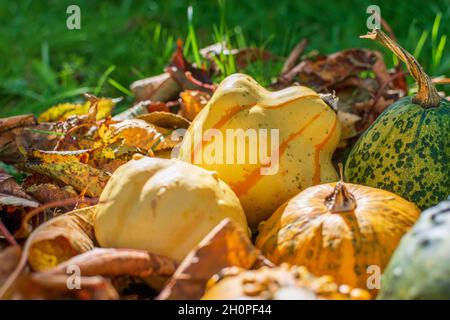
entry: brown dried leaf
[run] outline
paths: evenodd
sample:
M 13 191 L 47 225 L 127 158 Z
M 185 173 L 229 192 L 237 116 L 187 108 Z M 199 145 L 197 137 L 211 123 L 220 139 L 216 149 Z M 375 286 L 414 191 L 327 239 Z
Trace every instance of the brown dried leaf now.
M 165 102 L 146 100 L 144 100 L 139 102 L 132 107 L 128 109 L 113 117 L 113 121 L 120 121 L 132 119 L 136 118 L 141 115 L 144 115 L 150 112 L 161 111 L 170 112 L 170 107 L 172 103 L 171 102 L 167 103 Z
M 2 206 L 15 207 L 21 207 L 34 208 L 40 205 L 39 203 L 24 191 L 21 186 L 17 183 L 13 177 L 6 173 L 0 171 L 0 209 Z
M 95 240 L 93 225 L 96 205 L 91 207 L 75 210 L 55 218 L 42 225 L 34 231 L 27 240 L 24 250 L 28 257 L 28 261 L 32 268 L 37 271 L 47 270 L 77 255 L 94 248 Z
M 4 249 L 0 253 L 0 289 L 13 271 L 14 271 L 16 267 L 19 262 L 21 255 L 21 248 L 15 245 L 14 246 L 10 246 Z
M 363 102 L 359 102 L 354 104 L 354 109 L 363 113 L 364 115 L 362 121 L 357 124 L 357 128 L 360 132 L 363 131 L 369 127 L 371 123 L 375 121 L 379 114 L 381 114 L 385 109 L 398 100 L 398 96 L 396 95 L 392 98 L 381 96 L 375 102 L 375 99 L 371 99 Z
M 216 273 L 226 267 L 235 266 L 249 269 L 260 259 L 260 253 L 254 247 L 245 233 L 235 222 L 229 219 L 224 219 L 200 242 L 196 249 L 192 250 L 182 262 L 177 270 L 157 299 L 199 299 L 203 294 L 207 281 Z
M 7 131 L 17 128 L 22 127 L 27 127 L 32 126 L 36 124 L 36 120 L 34 115 L 32 114 L 25 114 L 27 115 L 11 116 L 13 117 L 4 118 L 0 119 L 0 133 L 2 134 Z
M 171 140 L 171 132 L 175 129 L 188 127 L 190 122 L 181 116 L 166 112 L 152 112 L 138 117 L 137 119 L 124 120 L 110 125 L 107 131 L 102 134 L 103 143 L 108 146 L 99 152 L 104 153 L 103 157 L 100 153 L 100 159 L 106 157 L 108 161 L 125 155 L 128 161 L 132 154 L 136 153 L 147 154 L 153 156 L 156 151 L 166 150 L 171 149 L 180 142 Z M 98 154 L 95 158 L 99 158 Z
M 383 55 L 378 51 L 373 51 L 374 56 L 375 55 L 376 59 L 374 63 L 373 64 L 372 69 L 378 81 L 381 85 L 385 83 L 390 83 L 390 75 L 386 66 L 384 62 Z
M 22 274 L 28 262 L 34 271 L 42 271 L 50 269 L 67 260 L 77 255 L 92 249 L 95 247 L 94 226 L 93 228 L 96 206 L 75 210 L 55 218 L 41 225 L 30 235 L 25 243 L 22 256 L 14 272 L 6 279 L 4 284 L 0 289 L 0 299 L 11 296 L 11 291 L 19 278 Z
M 35 273 L 23 276 L 18 280 L 13 292 L 11 299 L 30 300 L 30 299 L 49 300 L 55 299 L 90 300 L 114 300 L 119 299 L 119 295 L 109 280 L 99 276 L 93 277 L 80 277 L 79 281 L 80 289 L 70 289 L 68 285 L 72 283 L 73 281 L 70 275 L 53 274 L 43 273 Z
M 17 116 L 6 118 L 0 119 L 0 161 L 3 161 L 7 163 L 15 163 L 24 159 L 23 155 L 20 152 L 16 143 L 16 137 L 22 133 L 24 128 L 36 126 L 36 120 L 33 114 L 28 115 Z
M 309 60 L 303 61 L 300 68 L 297 70 L 300 83 L 316 88 L 319 91 L 332 87 L 338 83 L 352 76 L 356 76 L 362 71 L 372 70 L 373 66 L 377 61 L 377 54 L 373 51 L 362 49 L 349 49 L 326 56 L 319 57 L 313 61 Z
M 244 48 L 239 50 L 235 55 L 236 66 L 240 69 L 244 69 L 250 64 L 254 62 L 259 60 L 264 61 L 274 60 L 279 58 L 267 50 L 260 48 Z
M 110 177 L 109 173 L 102 171 L 80 161 L 86 162 L 89 156 L 88 151 L 84 150 L 74 151 L 51 151 L 34 150 L 27 162 L 22 165 L 23 169 L 28 172 L 46 175 L 63 184 L 72 186 L 77 192 L 83 192 L 90 197 L 99 197 L 102 191 Z
M 208 82 L 203 82 L 199 80 L 195 77 L 193 75 L 190 71 L 185 71 L 175 66 L 170 66 L 165 69 L 166 72 L 168 72 L 181 88 L 181 90 L 195 90 L 204 91 L 210 94 L 212 94 L 216 87 L 215 85 Z
M 78 193 L 71 186 L 67 186 L 61 187 L 53 183 L 43 183 L 41 184 L 34 184 L 28 187 L 26 191 L 41 203 L 46 203 L 51 202 L 78 197 Z
M 180 71 L 184 73 L 188 72 L 199 84 L 208 85 L 212 84 L 211 76 L 208 71 L 204 69 L 199 66 L 195 66 L 188 62 L 184 56 L 183 51 L 183 44 L 181 39 L 178 39 L 177 43 L 177 47 L 173 55 L 169 66 L 175 68 Z M 184 89 L 188 89 L 182 85 L 181 87 Z
M 164 102 L 171 100 L 176 98 L 181 89 L 181 88 L 177 82 L 169 73 L 166 72 L 159 75 L 139 80 L 132 83 L 130 87 L 136 98 L 136 101 L 141 101 L 148 100 Z
M 147 252 L 142 250 L 129 249 L 95 248 L 91 250 L 76 256 L 66 261 L 47 271 L 45 273 L 58 274 L 66 274 L 68 266 L 75 265 L 79 267 L 81 276 L 101 276 L 110 277 L 126 275 L 137 277 L 144 277 L 157 275 L 160 276 L 171 276 L 175 271 L 177 266 L 176 262 L 169 258 Z
M 211 97 L 211 95 L 205 92 L 196 90 L 187 90 L 180 93 L 180 96 L 182 100 L 181 111 L 181 115 L 191 121 L 195 118 L 200 111 L 204 108 L 209 101 Z
M 209 73 L 205 70 L 194 66 L 186 60 L 183 54 L 183 45 L 181 40 L 178 40 L 176 50 L 173 55 L 170 63 L 163 74 L 156 76 L 135 81 L 130 87 L 136 97 L 136 101 L 150 100 L 156 102 L 165 102 L 176 99 L 180 91 L 184 89 L 195 89 L 210 92 L 214 89 Z
M 156 111 L 149 113 L 138 116 L 137 118 L 145 121 L 156 126 L 161 127 L 167 129 L 175 129 L 182 128 L 187 129 L 190 125 L 190 121 L 183 116 L 167 112 L 159 111 Z
M 106 142 L 107 145 L 115 142 L 121 139 L 126 146 L 137 148 L 147 151 L 152 149 L 164 136 L 168 132 L 165 129 L 152 125 L 145 121 L 140 119 L 133 119 L 129 120 L 125 120 L 110 125 L 110 131 L 109 136 Z

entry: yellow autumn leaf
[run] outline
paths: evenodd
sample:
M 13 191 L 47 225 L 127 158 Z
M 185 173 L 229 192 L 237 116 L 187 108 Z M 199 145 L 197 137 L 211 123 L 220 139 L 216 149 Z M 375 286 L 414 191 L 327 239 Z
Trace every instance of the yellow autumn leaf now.
M 39 116 L 38 121 L 41 122 L 51 122 L 64 121 L 69 117 L 73 115 L 83 115 L 88 113 L 91 103 L 87 100 L 84 104 L 76 103 L 64 103 L 53 106 L 48 109 Z M 108 98 L 100 98 L 98 104 L 98 111 L 96 117 L 97 120 L 102 119 L 110 115 L 115 103 L 112 99 Z
M 63 184 L 72 186 L 77 192 L 84 192 L 89 197 L 99 197 L 102 191 L 110 177 L 109 173 L 105 172 L 80 161 L 87 161 L 89 157 L 89 153 L 85 150 L 73 151 L 53 151 L 33 150 L 31 155 L 23 166 L 23 170 L 33 173 L 37 173 L 45 175 Z

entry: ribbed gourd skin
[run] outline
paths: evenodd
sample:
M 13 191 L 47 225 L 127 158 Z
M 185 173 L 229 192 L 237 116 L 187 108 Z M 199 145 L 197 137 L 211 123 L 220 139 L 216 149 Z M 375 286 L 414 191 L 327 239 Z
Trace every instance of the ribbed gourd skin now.
M 450 193 L 450 102 L 443 99 L 438 107 L 428 109 L 412 102 L 412 97 L 406 97 L 393 104 L 381 114 L 368 130 L 363 134 L 352 150 L 346 163 L 345 173 L 349 182 L 360 184 L 383 189 L 393 192 L 415 203 L 422 209 L 428 208 L 447 198 Z
M 420 218 L 412 230 L 403 237 L 400 243 L 388 265 L 383 275 L 381 291 L 377 298 L 380 299 L 450 299 L 450 198 L 446 201 L 442 202 L 438 205 L 423 212 Z

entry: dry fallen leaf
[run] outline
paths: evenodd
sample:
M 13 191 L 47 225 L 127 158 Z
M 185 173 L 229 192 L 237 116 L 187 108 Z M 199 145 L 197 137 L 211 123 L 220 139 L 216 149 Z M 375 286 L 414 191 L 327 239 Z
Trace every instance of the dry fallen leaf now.
M 159 111 L 155 111 L 153 112 L 144 114 L 137 117 L 139 119 L 143 120 L 156 126 L 161 127 L 167 129 L 175 129 L 182 128 L 186 129 L 190 126 L 190 121 L 183 116 L 167 112 Z
M 122 140 L 125 145 L 141 149 L 146 151 L 151 150 L 154 146 L 163 136 L 167 131 L 161 128 L 158 128 L 141 119 L 133 119 L 129 120 L 124 120 L 110 125 L 108 133 L 104 135 L 104 143 L 108 145 L 118 141 L 118 140 Z
M 130 87 L 135 96 L 137 101 L 151 100 L 154 101 L 165 102 L 176 98 L 181 89 L 181 88 L 177 82 L 169 73 L 166 72 L 159 75 L 139 80 L 132 83 Z
M 22 165 L 24 170 L 33 173 L 37 173 L 46 175 L 63 184 L 72 186 L 78 192 L 83 192 L 90 197 L 99 197 L 102 191 L 110 177 L 109 173 L 102 171 L 80 161 L 86 162 L 85 157 L 88 157 L 88 153 L 82 150 L 77 152 L 63 151 L 58 151 L 48 152 L 35 149 L 26 162 Z
M 21 207 L 34 208 L 40 205 L 39 203 L 24 191 L 21 186 L 17 183 L 13 177 L 6 173 L 0 171 L 0 208 L 5 207 Z
M 99 276 L 111 277 L 125 275 L 140 277 L 144 277 L 156 275 L 163 276 L 170 276 L 174 273 L 177 266 L 176 262 L 169 258 L 147 252 L 142 250 L 128 249 L 100 248 L 95 248 L 86 252 L 76 256 L 66 261 L 47 271 L 45 273 L 58 274 L 67 274 L 67 268 L 74 265 L 79 266 L 81 276 Z
M 36 124 L 36 120 L 34 115 L 32 114 L 28 114 L 24 115 L 21 115 L 4 118 L 0 119 L 0 133 L 4 133 L 8 131 L 16 128 L 25 127 L 31 126 Z
M 165 102 L 149 100 L 144 100 L 137 103 L 133 106 L 126 110 L 114 116 L 111 120 L 118 121 L 127 120 L 136 118 L 141 115 L 144 115 L 148 113 L 159 112 L 172 112 L 172 109 L 176 109 L 180 103 L 177 100 Z
M 39 116 L 38 121 L 41 122 L 54 122 L 63 121 L 67 120 L 70 116 L 80 115 L 84 115 L 88 113 L 91 105 L 91 101 L 87 101 L 84 103 L 64 103 L 53 106 L 48 109 Z M 115 105 L 115 100 L 108 98 L 98 98 L 98 110 L 96 116 L 96 120 L 102 119 L 110 115 L 112 110 Z
M 23 299 L 28 300 L 32 299 L 45 300 L 55 299 L 94 300 L 114 300 L 119 299 L 119 295 L 109 280 L 99 276 L 91 277 L 81 277 L 76 280 L 79 281 L 79 289 L 76 288 L 77 284 L 71 275 L 52 274 L 42 273 L 34 273 L 29 275 L 25 275 L 18 279 L 17 283 L 11 295 L 11 299 Z
M 70 186 L 65 186 L 61 187 L 54 183 L 43 183 L 39 184 L 34 184 L 26 188 L 27 193 L 33 196 L 37 200 L 41 203 L 47 203 L 67 199 L 74 198 L 78 197 L 78 193 Z
M 177 270 L 166 286 L 159 295 L 158 299 L 199 299 L 203 294 L 207 281 L 215 274 L 226 267 L 235 266 L 249 269 L 260 261 L 260 254 L 258 250 L 254 248 L 250 240 L 243 230 L 233 221 L 229 219 L 224 219 L 200 242 L 196 249 L 192 250 L 182 262 Z
M 0 119 L 0 161 L 3 161 L 7 163 L 15 163 L 19 161 L 23 160 L 23 156 L 20 152 L 16 142 L 17 136 L 23 133 L 25 128 L 34 127 L 36 124 L 36 120 L 34 114 L 30 114 L 26 115 L 16 116 Z
M 19 262 L 21 255 L 21 247 L 16 245 L 12 245 L 7 247 L 0 252 L 0 289 L 13 271 L 14 271 L 16 267 Z
M 210 92 L 214 89 L 209 73 L 205 70 L 194 66 L 186 60 L 183 54 L 183 45 L 181 40 L 178 40 L 176 49 L 169 65 L 162 74 L 139 80 L 132 83 L 130 87 L 136 97 L 136 101 L 150 100 L 154 102 L 166 102 L 172 100 L 176 100 L 180 91 L 188 89 L 195 89 Z M 164 112 L 169 110 L 160 110 Z
M 28 256 L 28 261 L 33 270 L 40 271 L 48 270 L 73 257 L 94 248 L 95 244 L 95 239 L 93 225 L 96 205 L 85 208 L 72 211 L 55 218 L 37 228 L 29 237 L 25 245 L 24 254 Z
M 191 121 L 196 117 L 199 112 L 203 109 L 211 98 L 210 94 L 202 91 L 194 90 L 187 90 L 180 93 L 180 96 L 182 100 L 181 111 L 181 115 Z
M 290 83 L 298 76 L 300 83 L 313 87 L 319 91 L 332 87 L 338 83 L 352 76 L 356 76 L 362 71 L 371 70 L 374 64 L 377 60 L 377 57 L 373 51 L 362 49 L 349 49 L 326 56 L 321 56 L 315 59 L 305 60 L 301 62 L 283 75 L 284 81 Z
M 184 73 L 188 73 L 194 78 L 189 80 L 190 83 L 193 79 L 195 83 L 192 83 L 189 85 L 197 85 L 208 90 L 213 88 L 208 86 L 212 84 L 211 76 L 209 72 L 200 66 L 195 66 L 188 61 L 184 56 L 183 49 L 183 43 L 181 39 L 177 39 L 177 45 L 176 50 L 172 56 L 171 61 L 168 68 L 174 70 L 174 68 L 179 71 Z M 196 89 L 194 88 L 189 88 L 182 85 L 181 86 L 184 90 L 189 89 Z

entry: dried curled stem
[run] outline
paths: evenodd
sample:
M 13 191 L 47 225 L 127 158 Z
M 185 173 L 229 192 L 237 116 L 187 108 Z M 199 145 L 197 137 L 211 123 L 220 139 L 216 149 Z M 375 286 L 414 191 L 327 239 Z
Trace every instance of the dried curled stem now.
M 421 66 L 414 57 L 383 32 L 378 29 L 360 37 L 378 41 L 381 44 L 390 50 L 400 59 L 406 64 L 409 72 L 418 84 L 418 93 L 413 97 L 412 101 L 426 108 L 438 107 L 440 104 L 440 97 L 436 89 L 428 75 L 426 74 Z

